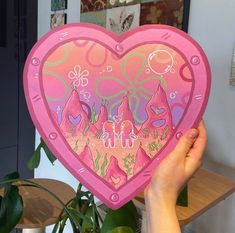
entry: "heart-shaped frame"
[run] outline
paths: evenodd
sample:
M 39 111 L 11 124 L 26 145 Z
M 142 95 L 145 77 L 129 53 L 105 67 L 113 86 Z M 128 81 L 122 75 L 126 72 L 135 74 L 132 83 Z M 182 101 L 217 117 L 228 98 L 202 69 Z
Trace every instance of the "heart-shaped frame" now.
M 83 184 L 110 208 L 117 209 L 144 189 L 150 180 L 152 173 L 160 162 L 174 147 L 181 136 L 187 129 L 197 126 L 205 109 L 208 99 L 210 87 L 210 68 L 206 57 L 200 46 L 187 34 L 175 28 L 169 26 L 157 25 L 142 26 L 120 36 L 115 35 L 98 26 L 84 23 L 75 23 L 60 27 L 48 33 L 38 41 L 31 51 L 27 59 L 24 71 L 24 87 L 27 103 L 31 116 L 36 127 L 50 149 L 68 170 Z M 55 101 L 60 101 L 61 91 L 64 98 L 60 105 Z M 68 46 L 72 52 L 68 53 Z M 108 58 L 108 62 L 102 59 Z M 113 139 L 109 136 L 113 133 Z

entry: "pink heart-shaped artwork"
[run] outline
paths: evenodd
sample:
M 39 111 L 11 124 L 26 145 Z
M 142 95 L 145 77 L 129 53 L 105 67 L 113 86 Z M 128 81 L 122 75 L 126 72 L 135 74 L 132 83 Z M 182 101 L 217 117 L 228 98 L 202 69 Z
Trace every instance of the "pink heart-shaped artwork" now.
M 100 27 L 89 24 L 68 24 L 52 31 L 39 40 L 30 53 L 25 66 L 24 75 L 24 88 L 28 106 L 33 120 L 39 132 L 51 150 L 69 171 L 92 192 L 107 205 L 115 210 L 132 198 L 146 186 L 150 180 L 153 171 L 160 162 L 173 148 L 184 131 L 197 125 L 203 114 L 208 98 L 210 86 L 210 70 L 206 56 L 198 44 L 187 34 L 177 29 L 167 26 L 159 25 L 143 26 L 119 36 L 113 34 Z

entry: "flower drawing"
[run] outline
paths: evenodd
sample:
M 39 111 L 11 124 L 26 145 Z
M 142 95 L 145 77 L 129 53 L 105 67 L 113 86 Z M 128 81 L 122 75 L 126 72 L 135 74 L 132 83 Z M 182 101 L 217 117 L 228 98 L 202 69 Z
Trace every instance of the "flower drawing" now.
M 73 83 L 72 83 L 74 87 L 80 87 L 78 86 L 84 87 L 88 85 L 88 78 L 87 78 L 89 74 L 89 71 L 87 70 L 82 70 L 81 66 L 79 65 L 75 65 L 73 71 L 68 72 L 68 77 L 73 80 Z
M 121 66 L 121 72 L 123 79 L 119 77 L 111 75 L 106 76 L 102 76 L 97 79 L 95 85 L 95 91 L 96 95 L 100 97 L 104 101 L 110 102 L 109 109 L 109 115 L 112 115 L 113 110 L 121 103 L 123 96 L 128 95 L 129 99 L 129 103 L 132 111 L 133 116 L 136 122 L 137 123 L 141 124 L 145 121 L 139 117 L 138 113 L 141 109 L 141 105 L 142 101 L 148 101 L 154 93 L 154 89 L 156 85 L 156 83 L 160 83 L 165 91 L 167 87 L 167 83 L 163 76 L 158 75 L 149 73 L 149 75 L 144 75 L 146 72 L 146 68 L 147 64 L 145 56 L 141 53 L 134 53 L 130 54 L 123 59 Z M 127 70 L 127 65 L 129 61 L 133 59 L 134 57 L 138 57 L 142 60 L 141 64 L 136 71 L 136 73 L 131 77 Z M 107 81 L 108 83 L 109 89 L 107 87 Z M 114 86 L 116 88 L 110 88 Z M 106 90 L 110 90 L 108 92 Z

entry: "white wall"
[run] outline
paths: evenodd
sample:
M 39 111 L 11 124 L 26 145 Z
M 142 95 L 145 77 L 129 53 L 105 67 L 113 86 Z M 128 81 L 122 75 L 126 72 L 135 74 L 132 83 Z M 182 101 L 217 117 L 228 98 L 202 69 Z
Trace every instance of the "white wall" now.
M 212 88 L 209 103 L 205 115 L 205 119 L 208 131 L 209 139 L 204 161 L 204 167 L 221 174 L 235 181 L 235 103 L 235 87 L 229 86 L 229 80 L 231 69 L 231 64 L 233 47 L 235 43 L 235 0 L 191 0 L 191 8 L 189 26 L 189 33 L 200 43 L 207 54 L 211 65 L 212 73 Z M 235 233 L 235 193 L 229 198 L 210 210 L 193 222 L 192 226 L 196 233 Z
M 235 0 L 191 0 L 191 8 L 189 26 L 189 32 L 201 45 L 208 56 L 212 70 L 212 89 L 208 107 L 205 114 L 205 119 L 208 131 L 209 139 L 208 145 L 204 162 L 204 166 L 214 171 L 226 176 L 235 181 L 235 87 L 229 86 L 229 82 L 233 45 L 235 42 Z M 229 198 L 207 212 L 191 224 L 196 233 L 234 233 L 235 225 L 234 216 L 235 218 L 235 195 L 229 196 Z M 62 180 L 76 188 L 77 182 L 61 165 L 57 160 L 54 167 L 49 164 L 46 158 L 42 158 L 39 168 L 35 170 L 35 177 L 47 177 Z M 50 20 L 50 0 L 39 0 L 39 7 L 38 11 L 39 25 L 38 32 L 39 38 L 49 30 Z M 68 8 L 67 12 L 68 22 L 78 22 L 80 17 L 79 15 L 80 9 L 79 0 L 68 0 Z M 36 140 L 38 143 L 38 134 Z

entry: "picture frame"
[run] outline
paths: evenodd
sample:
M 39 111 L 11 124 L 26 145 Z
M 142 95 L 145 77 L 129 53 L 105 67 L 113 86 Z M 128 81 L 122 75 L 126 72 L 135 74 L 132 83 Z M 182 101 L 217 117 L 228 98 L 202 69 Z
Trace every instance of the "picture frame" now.
M 56 14 L 51 14 L 50 23 L 50 28 L 53 29 L 59 26 L 63 25 L 67 23 L 67 14 L 65 13 L 54 13 Z
M 51 0 L 51 11 L 57 11 L 66 10 L 67 8 L 67 0 Z
M 182 30 L 186 32 L 188 31 L 188 24 L 190 8 L 190 0 L 160 0 L 156 1 L 150 0 L 142 0 L 141 8 L 140 13 L 140 25 L 153 24 L 163 24 L 175 27 Z

